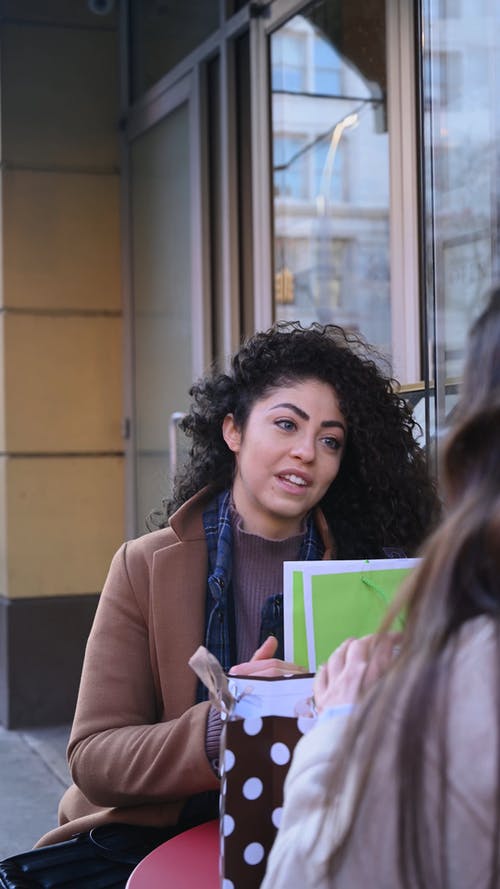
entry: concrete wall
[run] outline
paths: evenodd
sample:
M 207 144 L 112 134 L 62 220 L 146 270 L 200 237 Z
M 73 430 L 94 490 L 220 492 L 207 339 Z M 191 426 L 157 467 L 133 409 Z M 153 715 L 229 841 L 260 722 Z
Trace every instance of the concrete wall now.
M 0 387 L 0 706 L 0 722 L 10 727 L 71 719 L 85 640 L 110 559 L 124 535 L 122 411 L 122 318 L 120 294 L 120 251 L 118 110 L 118 44 L 116 11 L 104 17 L 91 13 L 85 0 L 4 0 L 0 2 L 1 52 L 0 89 L 2 116 L 1 128 Z

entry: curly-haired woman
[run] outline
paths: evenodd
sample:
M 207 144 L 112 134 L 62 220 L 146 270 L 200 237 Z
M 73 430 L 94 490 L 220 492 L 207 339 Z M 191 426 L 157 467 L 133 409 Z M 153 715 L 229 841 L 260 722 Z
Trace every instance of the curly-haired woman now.
M 423 549 L 423 557 L 383 625 L 388 628 L 395 613 L 404 606 L 408 617 L 397 659 L 387 657 L 387 637 L 346 641 L 331 657 L 315 679 L 315 701 L 322 714 L 318 726 L 298 743 L 287 779 L 282 819 L 262 889 L 347 889 L 366 885 L 376 889 L 497 889 L 500 885 L 500 289 L 493 292 L 488 305 L 472 329 L 461 397 L 443 455 L 443 481 L 448 515 Z M 382 672 L 380 681 L 370 684 Z
M 205 643 L 227 670 L 272 674 L 303 669 L 281 660 L 281 601 L 283 560 L 383 556 L 385 547 L 400 547 L 410 556 L 422 540 L 437 513 L 436 496 L 414 433 L 412 413 L 375 363 L 375 354 L 359 339 L 334 326 L 304 328 L 296 324 L 276 326 L 247 340 L 233 358 L 228 373 L 214 371 L 191 389 L 192 406 L 182 425 L 192 442 L 189 459 L 176 483 L 173 499 L 151 519 L 157 529 L 123 545 L 112 562 L 88 643 L 69 751 L 69 762 L 74 783 L 60 802 L 60 827 L 40 840 L 45 845 L 107 822 L 139 824 L 174 831 L 217 814 L 219 717 L 206 700 L 187 661 L 200 643 Z

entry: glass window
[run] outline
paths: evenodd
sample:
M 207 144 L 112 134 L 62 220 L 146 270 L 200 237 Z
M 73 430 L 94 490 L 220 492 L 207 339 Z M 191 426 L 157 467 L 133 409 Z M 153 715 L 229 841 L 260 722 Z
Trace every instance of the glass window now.
M 132 101 L 137 99 L 219 27 L 219 0 L 170 0 L 131 0 L 130 13 L 131 24 L 130 31 L 131 81 Z
M 226 17 L 228 18 L 241 9 L 247 4 L 248 0 L 226 0 Z
M 428 106 L 433 103 L 445 107 L 450 110 L 459 110 L 463 93 L 462 72 L 463 58 L 461 53 L 454 51 L 440 51 L 435 53 L 431 69 L 432 73 L 431 88 L 427 97 Z
M 347 189 L 344 193 L 344 185 L 348 185 L 348 177 L 345 162 L 344 144 L 339 144 L 336 150 L 335 157 L 332 159 L 331 139 L 328 135 L 319 139 L 312 149 L 314 168 L 314 183 L 313 198 L 315 199 L 323 194 L 329 193 L 333 201 L 341 201 L 344 195 L 348 199 Z
M 273 91 L 304 92 L 307 86 L 306 77 L 305 39 L 301 33 L 285 32 L 283 33 L 278 32 L 274 37 L 271 43 L 271 67 Z
M 450 404 L 449 395 L 462 373 L 465 339 L 471 323 L 482 307 L 487 290 L 499 276 L 500 180 L 498 137 L 500 130 L 500 61 L 498 50 L 500 35 L 500 6 L 496 0 L 440 2 L 438 28 L 435 19 L 435 4 L 430 0 L 423 0 L 424 43 L 423 70 L 424 109 L 424 156 L 427 290 L 428 296 L 430 381 L 438 397 L 432 403 L 432 421 L 438 429 L 444 427 Z
M 303 136 L 293 135 L 276 135 L 273 145 L 274 186 L 276 195 L 282 197 L 290 197 L 298 199 L 304 199 L 308 197 L 307 145 Z
M 381 0 L 368 4 L 360 0 L 320 0 L 309 10 L 290 19 L 271 35 L 273 160 L 274 174 L 274 311 L 276 319 L 334 322 L 361 332 L 387 354 L 391 352 L 391 328 L 389 262 L 389 154 L 384 99 L 386 88 L 384 4 Z
M 341 61 L 339 55 L 329 42 L 316 35 L 314 41 L 314 64 L 313 68 L 314 80 L 314 91 L 321 94 L 330 95 L 339 94 L 341 89 Z
M 454 18 L 460 16 L 461 4 L 461 0 L 439 0 L 439 18 Z

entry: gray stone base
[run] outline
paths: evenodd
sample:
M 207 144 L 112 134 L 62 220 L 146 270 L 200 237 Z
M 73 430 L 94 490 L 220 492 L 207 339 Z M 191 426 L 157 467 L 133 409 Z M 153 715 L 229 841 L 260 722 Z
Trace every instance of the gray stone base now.
M 73 717 L 86 642 L 98 602 L 97 595 L 20 599 L 0 598 L 0 724 L 9 729 L 29 728 L 70 723 Z
M 43 834 L 57 826 L 57 814 L 59 801 L 70 781 L 70 777 L 66 757 L 66 748 L 70 729 L 69 725 L 17 731 L 8 731 L 0 726 L 0 859 L 29 850 Z

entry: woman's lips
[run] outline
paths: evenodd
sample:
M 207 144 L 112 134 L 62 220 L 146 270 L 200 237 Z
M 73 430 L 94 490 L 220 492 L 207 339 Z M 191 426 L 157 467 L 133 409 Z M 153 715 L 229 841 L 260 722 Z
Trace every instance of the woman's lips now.
M 309 487 L 311 483 L 311 479 L 308 477 L 301 473 L 289 471 L 277 474 L 277 477 L 280 483 L 288 490 L 294 493 L 301 493 Z

